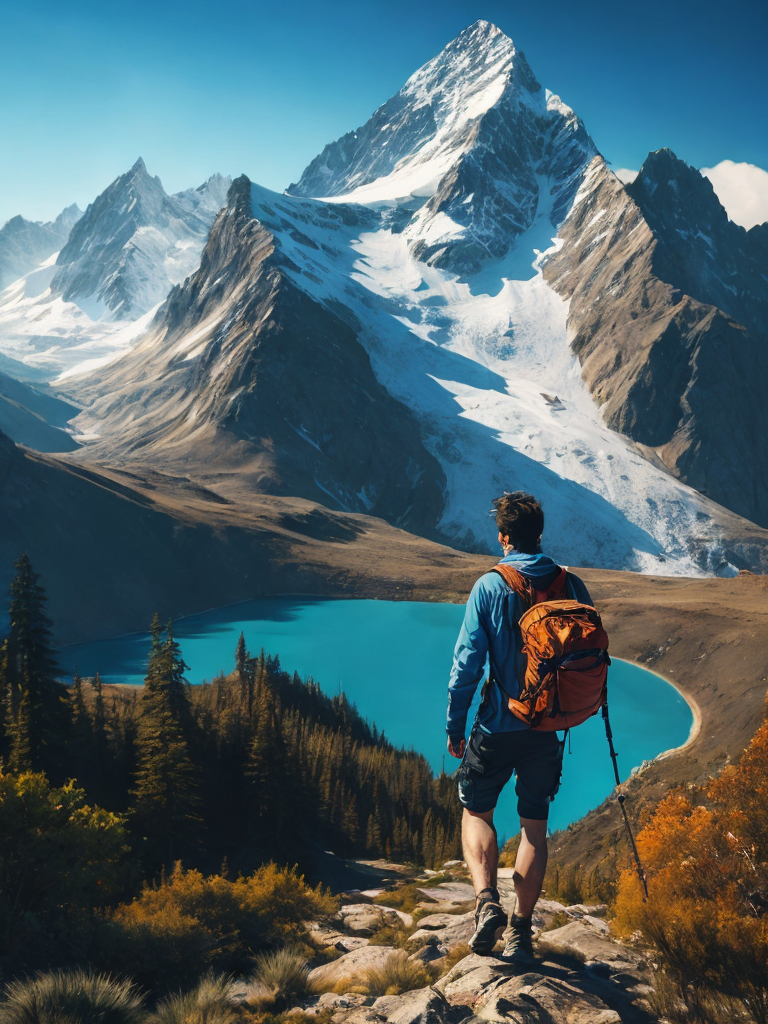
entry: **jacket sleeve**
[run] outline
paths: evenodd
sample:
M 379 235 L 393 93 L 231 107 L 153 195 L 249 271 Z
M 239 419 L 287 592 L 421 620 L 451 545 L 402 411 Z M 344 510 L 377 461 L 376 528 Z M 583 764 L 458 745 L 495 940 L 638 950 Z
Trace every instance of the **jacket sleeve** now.
M 488 596 L 481 578 L 474 585 L 467 603 L 463 622 L 455 648 L 448 690 L 448 705 L 446 731 L 452 737 L 465 735 L 467 715 L 478 684 L 483 675 L 489 648 L 489 638 L 484 620 L 487 612 Z

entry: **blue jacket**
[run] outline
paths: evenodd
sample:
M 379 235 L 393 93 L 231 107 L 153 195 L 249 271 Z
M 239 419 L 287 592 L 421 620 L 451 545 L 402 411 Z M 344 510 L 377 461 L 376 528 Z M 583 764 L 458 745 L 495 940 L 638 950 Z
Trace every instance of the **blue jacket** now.
M 515 697 L 519 694 L 518 672 L 519 652 L 518 631 L 509 627 L 518 621 L 524 610 L 520 597 L 512 591 L 498 573 L 488 572 L 479 578 L 471 591 L 455 650 L 448 691 L 447 734 L 452 737 L 464 737 L 468 711 L 489 657 L 494 674 L 508 695 Z M 476 717 L 476 724 L 487 733 L 514 731 L 528 727 L 508 709 L 507 699 L 495 682 L 487 687 Z M 537 589 L 545 589 L 552 581 L 559 567 L 550 557 L 540 554 L 528 554 L 514 551 L 500 561 L 512 565 L 535 584 Z M 568 597 L 590 605 L 592 601 L 584 584 L 577 576 L 568 573 Z

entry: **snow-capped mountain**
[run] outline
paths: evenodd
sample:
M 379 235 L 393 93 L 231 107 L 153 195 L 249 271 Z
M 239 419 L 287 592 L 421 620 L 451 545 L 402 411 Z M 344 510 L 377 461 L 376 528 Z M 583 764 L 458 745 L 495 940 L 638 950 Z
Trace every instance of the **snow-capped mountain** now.
M 9 285 L 0 295 L 0 353 L 47 373 L 48 380 L 69 372 L 88 370 L 127 348 L 143 333 L 157 308 L 174 285 L 180 283 L 199 266 L 200 255 L 216 212 L 223 206 L 231 179 L 216 174 L 199 187 L 168 196 L 158 178 L 150 176 L 141 158 L 129 171 L 119 177 L 90 205 L 57 249 L 49 252 L 46 259 Z
M 650 291 L 672 301 L 675 289 L 658 278 L 651 259 L 655 236 L 640 207 L 610 171 L 571 109 L 540 87 L 521 52 L 497 28 L 479 21 L 419 71 L 366 125 L 326 148 L 284 196 L 237 179 L 211 233 L 198 271 L 174 291 L 138 345 L 114 363 L 68 385 L 87 410 L 75 421 L 90 443 L 87 458 L 159 467 L 193 475 L 221 494 L 244 487 L 308 497 L 336 508 L 379 515 L 464 546 L 493 551 L 494 531 L 486 513 L 491 496 L 521 487 L 541 497 L 548 514 L 548 551 L 569 562 L 662 572 L 734 572 L 734 566 L 768 565 L 768 535 L 673 477 L 657 453 L 616 431 L 594 400 L 607 375 L 621 381 L 623 330 L 631 336 L 632 310 L 613 298 L 614 276 L 633 275 L 635 241 L 648 256 L 644 272 Z M 604 344 L 616 355 L 611 367 L 590 376 L 588 344 Z M 616 320 L 590 317 L 606 301 Z M 582 321 L 590 323 L 588 342 L 579 334 Z
M 427 263 L 462 273 L 474 273 L 490 259 L 502 259 L 547 207 L 552 226 L 561 222 L 580 184 L 582 169 L 597 150 L 573 111 L 538 83 L 521 51 L 496 27 L 482 20 L 466 30 L 411 77 L 398 94 L 385 103 L 364 126 L 326 147 L 288 192 L 297 196 L 328 197 L 366 204 L 393 203 L 399 216 L 391 222 L 396 231 L 410 212 L 418 210 L 404 231 L 413 253 Z
M 52 255 L 60 250 L 65 243 L 73 226 L 83 214 L 75 203 L 63 210 L 54 221 L 45 223 L 29 221 L 20 216 L 13 217 L 0 228 L 0 291 L 19 278 L 31 271 Z
M 51 292 L 67 301 L 81 304 L 86 300 L 98 309 L 99 317 L 112 320 L 135 320 L 165 299 L 171 287 L 185 279 L 198 266 L 200 254 L 212 220 L 224 199 L 229 182 L 217 175 L 198 190 L 189 190 L 178 197 L 166 195 L 159 178 L 150 176 L 140 157 L 131 169 L 111 184 L 88 208 L 58 255 L 55 274 L 51 282 Z

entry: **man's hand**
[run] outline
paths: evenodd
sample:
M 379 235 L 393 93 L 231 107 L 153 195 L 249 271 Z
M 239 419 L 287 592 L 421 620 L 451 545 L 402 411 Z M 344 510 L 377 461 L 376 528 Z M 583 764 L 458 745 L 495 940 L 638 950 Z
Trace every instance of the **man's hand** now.
M 451 755 L 456 758 L 462 758 L 464 754 L 466 745 L 464 737 L 448 737 L 448 750 Z

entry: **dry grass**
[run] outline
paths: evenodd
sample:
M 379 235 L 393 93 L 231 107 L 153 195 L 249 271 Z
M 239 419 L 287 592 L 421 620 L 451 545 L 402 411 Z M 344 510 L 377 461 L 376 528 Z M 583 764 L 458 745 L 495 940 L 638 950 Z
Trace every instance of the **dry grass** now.
M 753 1019 L 741 1001 L 708 990 L 699 990 L 694 1001 L 689 994 L 687 1004 L 680 988 L 669 976 L 658 971 L 654 976 L 652 992 L 645 998 L 651 1012 L 654 1016 L 674 1024 L 745 1024 Z
M 189 992 L 169 997 L 161 1002 L 150 1019 L 150 1024 L 233 1024 L 241 1018 L 240 1010 L 232 1001 L 232 983 L 228 977 L 208 974 Z
M 259 955 L 256 960 L 253 980 L 263 991 L 248 1001 L 251 1008 L 261 1010 L 273 1010 L 278 1012 L 296 1005 L 302 1000 L 316 993 L 317 987 L 311 983 L 309 976 L 310 970 L 307 959 L 300 953 L 290 947 Z
M 410 960 L 405 952 L 401 951 L 391 957 L 380 967 L 369 968 L 358 978 L 343 978 L 334 984 L 333 991 L 342 994 L 349 992 L 376 997 L 384 995 L 396 995 L 431 984 L 433 978 L 422 963 Z
M 439 977 L 441 977 L 448 973 L 452 968 L 467 956 L 471 955 L 471 951 L 467 943 L 461 943 L 451 949 L 444 958 L 432 962 L 431 966 L 438 969 Z
M 69 971 L 59 971 L 38 975 L 30 980 L 16 980 L 7 985 L 0 1008 L 0 1024 L 92 1024 L 144 1024 L 147 1014 L 140 997 L 132 982 L 114 979 L 110 976 L 81 970 Z

